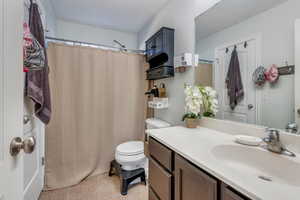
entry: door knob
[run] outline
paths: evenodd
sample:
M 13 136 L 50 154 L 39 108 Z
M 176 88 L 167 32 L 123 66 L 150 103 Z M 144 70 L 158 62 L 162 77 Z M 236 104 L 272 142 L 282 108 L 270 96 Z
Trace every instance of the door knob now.
M 30 154 L 34 151 L 36 144 L 36 140 L 34 136 L 33 136 L 26 138 L 24 141 L 19 137 L 14 138 L 11 143 L 10 146 L 10 153 L 13 157 L 18 155 L 22 149 L 23 149 L 25 153 Z
M 253 104 L 248 104 L 248 109 L 251 110 L 254 108 Z

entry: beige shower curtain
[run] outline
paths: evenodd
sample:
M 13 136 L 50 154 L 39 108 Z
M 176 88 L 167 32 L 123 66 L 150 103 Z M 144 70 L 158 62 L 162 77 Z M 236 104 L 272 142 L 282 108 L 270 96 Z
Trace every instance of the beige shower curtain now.
M 144 121 L 146 114 L 146 98 L 144 94 L 147 84 L 145 73 L 147 66 L 142 55 L 110 51 L 87 47 L 73 46 L 69 46 L 60 44 L 50 43 L 48 48 L 50 72 L 50 85 L 52 97 L 52 107 L 53 113 L 51 121 L 46 130 L 46 189 L 51 190 L 70 186 L 78 183 L 90 175 L 106 172 L 108 171 L 110 162 L 114 157 L 114 151 L 116 146 L 121 143 L 130 140 L 141 140 L 144 135 Z

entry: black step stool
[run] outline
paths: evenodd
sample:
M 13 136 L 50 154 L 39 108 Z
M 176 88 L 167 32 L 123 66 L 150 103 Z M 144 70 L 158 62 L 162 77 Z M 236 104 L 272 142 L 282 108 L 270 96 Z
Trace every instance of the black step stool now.
M 135 170 L 130 171 L 122 169 L 120 164 L 115 160 L 112 160 L 110 164 L 109 176 L 117 175 L 118 176 L 121 178 L 121 194 L 123 195 L 127 195 L 129 186 L 135 179 L 140 178 L 142 183 L 144 183 L 146 186 L 146 176 L 144 168 L 140 168 Z

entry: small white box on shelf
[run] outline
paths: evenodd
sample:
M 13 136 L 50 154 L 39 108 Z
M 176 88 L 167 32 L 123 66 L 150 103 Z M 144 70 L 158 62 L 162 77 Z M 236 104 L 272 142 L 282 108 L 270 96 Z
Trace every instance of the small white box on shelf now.
M 159 109 L 163 109 L 168 108 L 169 104 L 168 102 L 168 98 L 153 98 L 153 100 L 149 102 L 148 103 L 148 107 L 150 108 Z
M 199 55 L 195 54 L 195 55 L 191 53 L 184 53 L 179 56 L 177 56 L 174 58 L 174 62 L 175 72 L 183 73 L 184 72 L 189 68 L 198 65 Z
M 174 59 L 175 68 L 180 67 L 186 67 L 193 66 L 193 54 L 191 53 L 183 53 L 182 55 L 178 56 L 177 55 Z

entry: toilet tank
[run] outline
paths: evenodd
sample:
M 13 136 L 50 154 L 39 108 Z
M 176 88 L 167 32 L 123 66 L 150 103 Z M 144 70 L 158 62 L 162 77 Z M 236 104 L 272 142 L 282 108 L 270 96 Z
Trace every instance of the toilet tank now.
M 146 128 L 149 129 L 156 129 L 169 127 L 172 125 L 168 123 L 159 119 L 153 118 L 148 118 L 150 119 L 146 119 L 145 124 L 146 122 Z

